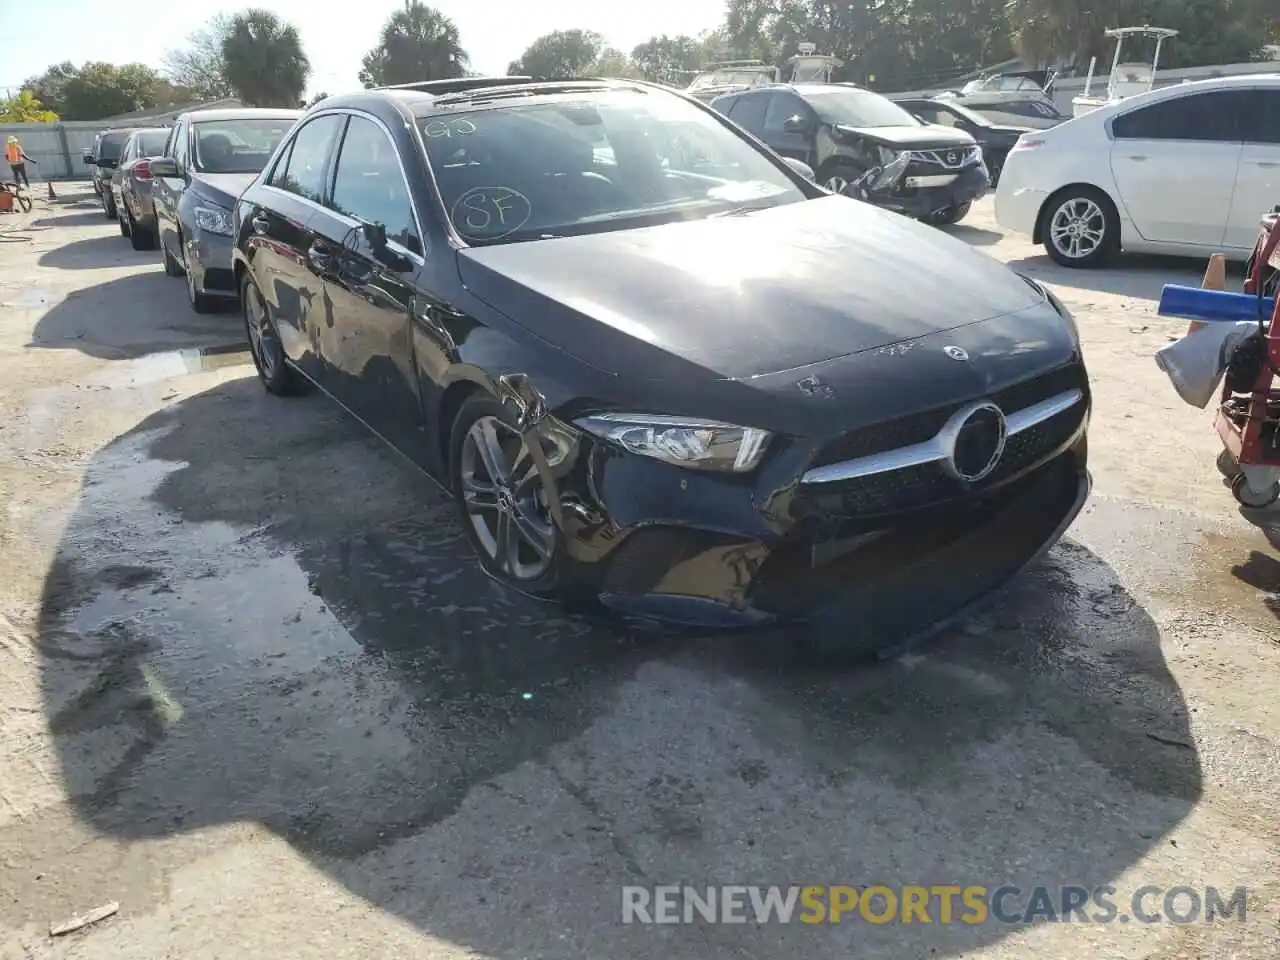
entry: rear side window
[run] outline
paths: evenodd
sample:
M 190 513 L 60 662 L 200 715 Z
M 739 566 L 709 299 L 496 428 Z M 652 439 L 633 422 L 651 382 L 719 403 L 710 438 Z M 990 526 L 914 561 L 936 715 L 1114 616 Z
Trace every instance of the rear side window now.
M 366 223 L 381 223 L 386 227 L 387 237 L 408 250 L 421 254 L 423 249 L 414 221 L 412 205 L 394 145 L 383 130 L 371 120 L 358 116 L 351 116 L 337 160 L 330 206 L 339 213 Z
M 1242 124 L 1247 91 L 1209 91 L 1207 92 L 1172 98 L 1118 116 L 1112 122 L 1112 133 L 1118 139 L 1169 140 L 1211 142 L 1239 142 L 1242 138 Z
M 287 155 L 276 168 L 271 179 L 271 185 L 318 203 L 322 203 L 324 198 L 327 163 L 332 144 L 344 118 L 336 113 L 318 117 L 308 122 L 298 130 Z
M 769 94 L 753 94 L 741 96 L 732 106 L 729 113 L 729 118 L 755 135 L 762 132 L 764 127 L 764 120 L 769 98 Z
M 1280 88 L 1273 89 L 1256 89 L 1248 92 L 1249 105 L 1244 114 L 1245 124 L 1242 138 L 1251 143 L 1274 144 L 1280 145 Z
M 168 131 L 156 131 L 138 134 L 136 138 L 137 154 L 145 157 L 149 157 L 161 155 L 165 148 Z

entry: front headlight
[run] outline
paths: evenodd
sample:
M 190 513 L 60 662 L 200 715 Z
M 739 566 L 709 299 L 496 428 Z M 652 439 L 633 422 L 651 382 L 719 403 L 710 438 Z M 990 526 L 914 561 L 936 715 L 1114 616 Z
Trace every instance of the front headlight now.
M 196 226 L 200 229 L 211 233 L 230 236 L 232 232 L 231 215 L 230 211 L 216 206 L 199 206 L 194 209 L 194 219 Z
M 772 434 L 763 430 L 703 419 L 635 414 L 602 413 L 574 420 L 575 425 L 593 435 L 612 442 L 633 453 L 654 458 L 676 466 L 736 473 L 748 472 L 757 466 L 767 447 Z

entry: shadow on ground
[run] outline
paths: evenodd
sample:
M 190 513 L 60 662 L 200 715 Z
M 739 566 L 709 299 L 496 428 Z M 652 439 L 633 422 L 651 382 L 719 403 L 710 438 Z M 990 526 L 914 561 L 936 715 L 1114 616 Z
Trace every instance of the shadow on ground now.
M 974 246 L 988 246 L 996 244 L 1004 238 L 1002 233 L 961 223 L 955 225 L 945 226 L 938 228 L 954 237 Z
M 1012 269 L 1058 286 L 1155 301 L 1159 299 L 1163 286 L 1168 283 L 1200 285 L 1206 264 L 1204 260 L 1132 254 L 1120 257 L 1111 266 L 1087 269 L 1076 269 L 1059 266 L 1045 255 L 1009 260 L 1006 264 Z M 1238 288 L 1243 279 L 1243 266 L 1238 264 L 1228 264 L 1228 288 Z
M 88 270 L 119 266 L 133 266 L 153 263 L 159 268 L 160 261 L 153 251 L 140 252 L 133 250 L 128 240 L 116 229 L 107 234 L 75 241 L 51 249 L 40 255 L 39 266 L 68 270 Z M 61 215 L 49 220 L 58 226 L 74 222 L 78 215 Z
M 56 227 L 87 226 L 98 224 L 109 227 L 116 233 L 112 234 L 118 236 L 118 228 L 115 221 L 107 218 L 101 208 L 82 210 L 77 205 L 76 212 L 60 212 L 53 215 L 40 218 L 32 222 L 34 226 L 51 226 Z M 127 239 L 120 237 L 127 245 Z
M 100 833 L 123 841 L 176 836 L 207 826 L 247 820 L 267 825 L 357 895 L 437 936 L 490 956 L 718 958 L 779 955 L 889 957 L 959 955 L 1008 934 L 1000 925 L 701 926 L 657 931 L 619 922 L 622 884 L 828 883 L 1097 884 L 1115 881 L 1191 810 L 1202 781 L 1182 698 L 1162 659 L 1156 627 L 1103 561 L 1079 545 L 1063 543 L 990 612 L 926 651 L 883 666 L 835 671 L 789 662 L 785 637 L 672 641 L 578 620 L 500 589 L 477 571 L 447 500 L 318 397 L 280 402 L 249 378 L 228 382 L 149 419 L 96 454 L 48 578 L 38 629 L 46 710 L 75 812 Z M 170 843 L 128 860 L 50 853 L 43 889 L 75 891 L 80 905 L 114 899 L 144 914 L 196 854 Z M 43 825 L 37 816 L 18 824 L 4 846 L 30 850 Z
M 97 357 L 112 359 L 136 358 L 163 351 L 247 343 L 243 322 L 238 312 L 197 315 L 188 304 L 184 284 L 157 271 L 135 274 L 77 290 L 51 306 L 34 327 L 30 348 L 73 349 Z

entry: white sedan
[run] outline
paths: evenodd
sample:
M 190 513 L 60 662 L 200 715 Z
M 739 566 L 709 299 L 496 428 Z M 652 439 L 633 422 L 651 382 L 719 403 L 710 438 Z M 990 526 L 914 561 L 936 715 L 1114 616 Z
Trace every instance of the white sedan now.
M 1161 88 L 1109 104 L 1053 128 L 1026 133 L 1009 153 L 995 195 L 996 219 L 1002 227 L 1043 243 L 1052 260 L 1069 267 L 1097 267 L 1120 250 L 1203 257 L 1219 251 L 1234 259 L 1247 259 L 1257 239 L 1260 218 L 1280 203 L 1280 74 L 1208 79 Z

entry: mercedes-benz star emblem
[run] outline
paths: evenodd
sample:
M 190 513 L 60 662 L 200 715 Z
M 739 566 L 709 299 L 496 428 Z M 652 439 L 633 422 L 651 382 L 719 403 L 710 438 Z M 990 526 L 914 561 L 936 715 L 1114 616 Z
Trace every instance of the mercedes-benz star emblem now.
M 956 478 L 970 483 L 979 481 L 990 475 L 1000 462 L 1007 441 L 1007 426 L 1003 411 L 993 403 L 982 403 L 969 408 L 953 421 L 946 467 Z
M 963 348 L 954 345 L 950 345 L 943 348 L 946 355 L 952 359 L 958 361 L 967 361 L 969 357 L 968 353 Z
M 958 153 L 954 151 L 951 151 L 946 154 L 946 159 L 948 164 L 954 165 L 959 162 L 959 157 Z

